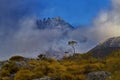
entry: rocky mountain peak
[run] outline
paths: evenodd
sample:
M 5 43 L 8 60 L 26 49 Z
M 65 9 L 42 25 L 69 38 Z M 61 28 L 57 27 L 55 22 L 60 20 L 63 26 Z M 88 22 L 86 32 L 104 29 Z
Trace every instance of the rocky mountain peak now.
M 36 21 L 37 27 L 39 29 L 72 29 L 74 27 L 68 23 L 62 19 L 62 18 L 58 16 L 59 17 L 52 18 L 48 18 L 40 19 Z
M 62 21 L 63 19 L 59 16 L 58 16 L 53 19 L 56 19 L 58 21 Z

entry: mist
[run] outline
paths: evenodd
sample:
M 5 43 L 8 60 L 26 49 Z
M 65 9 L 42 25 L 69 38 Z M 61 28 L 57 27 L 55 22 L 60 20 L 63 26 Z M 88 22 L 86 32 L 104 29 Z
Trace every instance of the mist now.
M 12 1 L 6 0 L 0 0 L 0 12 L 1 10 L 0 17 L 0 60 L 4 60 L 14 55 L 21 55 L 27 57 L 36 57 L 41 53 L 45 53 L 49 55 L 62 56 L 64 55 L 64 52 L 69 51 L 67 52 L 72 53 L 72 51 L 71 47 L 67 44 L 69 42 L 67 41 L 74 40 L 78 42 L 79 43 L 75 46 L 76 48 L 76 52 L 79 53 L 83 53 L 88 51 L 92 48 L 94 47 L 101 42 L 111 37 L 113 37 L 120 36 L 120 1 L 118 0 L 112 0 L 112 5 L 111 10 L 108 11 L 102 10 L 98 15 L 93 21 L 93 25 L 88 27 L 78 27 L 73 30 L 66 30 L 67 34 L 68 35 L 64 35 L 64 31 L 59 29 L 53 29 L 55 28 L 49 29 L 43 29 L 45 30 L 36 29 L 36 21 L 38 18 L 34 11 L 30 6 L 32 3 L 37 4 L 37 1 L 39 0 L 36 0 L 36 2 L 33 0 L 19 0 L 13 1 L 14 3 L 11 3 Z M 47 8 L 41 4 L 42 9 L 41 10 L 40 8 L 41 12 Z
M 93 26 L 96 35 L 94 36 L 99 40 L 104 40 L 111 37 L 116 37 L 120 36 L 120 1 L 118 0 L 112 0 L 112 5 L 113 3 L 111 10 L 109 11 L 101 11 L 101 12 L 97 18 L 95 18 L 94 23 L 94 28 Z

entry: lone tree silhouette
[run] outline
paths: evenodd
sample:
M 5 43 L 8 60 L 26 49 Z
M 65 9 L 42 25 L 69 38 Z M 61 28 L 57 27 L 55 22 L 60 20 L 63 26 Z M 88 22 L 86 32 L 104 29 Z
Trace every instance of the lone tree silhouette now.
M 74 55 L 75 53 L 75 44 L 77 44 L 77 42 L 75 41 L 68 41 L 68 45 L 70 45 L 73 49 Z
M 38 58 L 41 59 L 45 59 L 46 57 L 46 55 L 45 54 L 42 54 L 38 55 Z

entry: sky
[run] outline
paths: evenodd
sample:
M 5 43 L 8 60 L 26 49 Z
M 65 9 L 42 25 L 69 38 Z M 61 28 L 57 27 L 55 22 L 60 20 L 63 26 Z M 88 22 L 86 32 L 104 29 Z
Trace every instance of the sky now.
M 36 57 L 38 54 L 43 53 L 48 53 L 49 55 L 49 52 L 54 53 L 62 53 L 56 55 L 63 55 L 65 51 L 71 51 L 71 47 L 67 44 L 68 41 L 73 40 L 77 41 L 78 43 L 76 46 L 76 51 L 80 53 L 83 53 L 88 51 L 100 43 L 111 37 L 115 37 L 120 36 L 120 0 L 63 0 L 50 0 L 0 0 L 0 60 L 8 59 L 10 56 L 17 55 L 22 55 L 28 57 Z M 64 35 L 64 31 L 62 30 L 54 29 L 56 28 L 40 30 L 36 29 L 36 25 L 35 23 L 37 19 L 41 19 L 49 17 L 51 18 L 56 16 L 60 16 L 61 17 L 67 22 L 71 24 L 75 27 L 78 26 L 74 30 L 70 30 L 66 31 L 67 35 Z M 65 29 L 66 30 L 66 26 Z
M 1 12 L 0 15 L 5 15 L 3 16 L 11 17 L 15 19 L 15 18 L 17 19 L 24 16 L 29 15 L 33 15 L 33 14 L 38 17 L 40 18 L 51 17 L 61 16 L 63 19 L 67 21 L 73 25 L 80 25 L 84 26 L 85 25 L 89 25 L 91 24 L 93 19 L 98 15 L 101 10 L 109 10 L 111 7 L 111 1 L 109 0 L 61 0 L 63 1 L 59 0 L 51 0 L 53 1 L 45 0 L 14 0 L 16 1 L 12 0 L 11 1 L 7 0 L 0 0 L 1 6 L 0 4 L 0 8 Z
M 59 0 L 52 0 L 51 2 L 48 0 L 44 0 L 40 2 L 44 5 L 48 5 L 44 7 L 47 9 L 44 9 L 42 13 L 40 12 L 39 11 L 38 16 L 41 16 L 42 14 L 42 17 L 51 17 L 60 16 L 66 20 L 67 21 L 74 25 L 90 25 L 92 23 L 92 19 L 97 16 L 100 11 L 103 10 L 109 10 L 111 6 L 111 1 L 109 0 L 61 0 L 63 1 Z

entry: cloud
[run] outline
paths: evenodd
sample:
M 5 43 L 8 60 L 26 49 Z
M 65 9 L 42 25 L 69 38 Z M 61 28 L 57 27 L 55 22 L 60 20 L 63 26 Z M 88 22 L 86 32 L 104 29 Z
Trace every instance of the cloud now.
M 73 31 L 72 34 L 69 35 L 73 37 L 72 38 L 77 40 L 79 41 L 83 39 L 83 40 L 84 42 L 84 38 L 86 42 L 84 43 L 79 43 L 79 46 L 77 50 L 80 52 L 85 52 L 89 50 L 94 47 L 101 42 L 105 41 L 107 39 L 112 37 L 116 37 L 120 36 L 120 0 L 112 0 L 112 6 L 111 10 L 108 11 L 102 10 L 98 15 L 93 21 L 93 25 L 88 27 L 79 28 Z M 82 39 L 80 39 L 81 37 Z
M 73 30 L 70 30 L 66 29 L 67 35 L 64 35 L 64 31 L 57 29 L 51 28 L 53 29 L 43 29 L 45 30 L 36 29 L 36 20 L 38 19 L 34 13 L 29 13 L 33 11 L 33 7 L 31 10 L 31 8 L 29 9 L 31 3 L 36 3 L 34 4 L 38 3 L 33 1 L 35 0 L 29 0 L 31 1 L 25 0 L 21 0 L 23 1 L 18 0 L 14 1 L 4 0 L 0 0 L 0 11 L 2 11 L 0 14 L 0 58 L 1 60 L 6 59 L 11 56 L 14 55 L 21 55 L 29 57 L 36 57 L 39 53 L 46 52 L 49 54 L 47 55 L 52 55 L 48 52 L 56 53 L 60 53 L 58 54 L 53 54 L 61 56 L 66 51 L 72 52 L 71 47 L 67 45 L 67 42 L 70 40 L 75 40 L 79 43 L 76 46 L 76 51 L 81 53 L 89 50 L 95 46 L 100 42 L 103 41 L 108 38 L 116 36 L 120 36 L 120 1 L 118 0 L 112 0 L 112 7 L 110 11 L 101 11 L 101 13 L 95 18 L 93 22 L 93 26 L 77 28 Z M 41 3 L 41 7 L 45 10 L 43 10 L 43 13 L 47 11 L 44 6 L 43 7 Z M 52 11 L 55 9 L 50 9 L 52 13 Z M 15 4 L 11 2 L 15 2 L 17 4 Z M 6 8 L 6 5 L 10 5 L 8 6 Z M 28 2 L 30 3 L 25 3 Z
M 118 8 L 120 5 L 120 0 L 111 0 L 113 4 L 113 8 Z
M 113 6 L 111 10 L 112 11 L 104 12 L 106 11 L 102 11 L 98 17 L 94 20 L 94 26 L 96 26 L 92 28 L 95 28 L 92 30 L 94 30 L 96 35 L 95 36 L 96 38 L 100 40 L 104 40 L 111 37 L 120 36 L 120 1 L 118 0 L 112 0 L 113 4 Z
M 0 57 L 1 59 L 5 59 L 9 57 L 13 54 L 16 54 L 22 51 L 21 48 L 24 49 L 21 47 L 19 50 L 18 43 L 17 44 L 18 41 L 16 37 L 18 33 L 18 36 L 20 36 L 20 32 L 18 31 L 23 31 L 22 29 L 24 25 L 25 31 L 28 28 L 29 30 L 29 28 L 25 26 L 27 26 L 31 27 L 32 26 L 31 22 L 32 22 L 33 19 L 30 19 L 31 17 L 31 15 L 35 14 L 33 13 L 34 7 L 32 6 L 36 5 L 39 0 L 34 1 L 36 0 L 0 0 Z M 44 9 L 44 6 L 42 6 L 41 2 L 39 6 Z M 27 18 L 30 17 L 29 19 L 32 20 L 30 21 L 28 21 Z M 25 35 L 27 34 L 26 32 Z M 40 10 L 42 10 L 41 8 Z
M 36 22 L 37 18 L 35 17 L 24 17 L 26 18 L 21 18 L 17 24 L 17 25 L 19 28 L 18 30 L 11 34 L 7 35 L 7 38 L 4 39 L 4 41 L 3 43 L 1 39 L 1 41 L 0 51 L 5 54 L 1 54 L 1 59 L 5 59 L 13 55 L 21 55 L 29 57 L 35 57 L 39 54 L 41 53 L 45 53 L 49 51 L 49 53 L 63 53 L 65 52 L 63 51 L 70 50 L 66 48 L 68 39 L 66 37 L 68 36 L 64 36 L 64 31 L 54 28 L 52 29 L 43 29 L 45 30 L 36 29 Z M 54 55 L 58 55 L 60 54 L 56 54 Z M 2 39 L 4 38 L 0 38 Z M 48 54 L 50 55 L 52 54 Z

